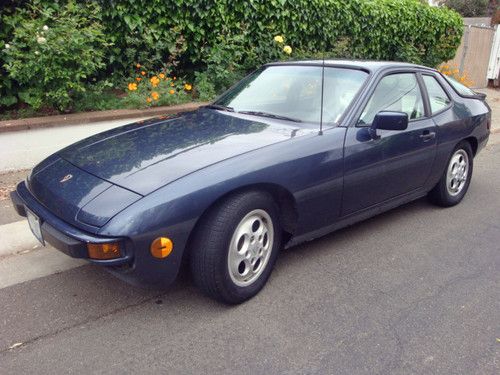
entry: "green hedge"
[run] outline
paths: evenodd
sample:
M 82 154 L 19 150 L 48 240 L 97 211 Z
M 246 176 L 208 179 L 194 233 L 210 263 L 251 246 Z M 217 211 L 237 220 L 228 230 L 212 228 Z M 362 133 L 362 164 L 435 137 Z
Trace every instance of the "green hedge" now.
M 246 34 L 248 46 L 258 46 L 269 41 L 274 35 L 284 34 L 293 47 L 307 53 L 333 50 L 340 38 L 349 38 L 352 57 L 393 60 L 405 60 L 433 66 L 453 57 L 462 35 L 462 20 L 458 14 L 446 8 L 435 8 L 424 4 L 419 0 L 188 0 L 152 1 L 120 0 L 103 3 L 104 19 L 115 44 L 115 53 L 113 57 L 125 66 L 132 59 L 141 59 L 141 55 L 158 53 L 162 55 L 174 49 L 176 36 L 182 36 L 186 44 L 183 60 L 197 63 L 203 61 L 202 46 L 212 46 L 218 42 L 217 36 Z M 130 51 L 130 47 L 158 47 L 159 51 Z
M 216 71 L 214 64 L 221 65 L 218 78 L 226 70 L 248 70 L 275 57 L 269 47 L 275 35 L 282 35 L 294 51 L 291 58 L 322 56 L 409 61 L 434 66 L 453 57 L 460 42 L 463 30 L 461 16 L 446 8 L 431 7 L 418 0 L 151 0 L 147 1 L 129 0 L 90 0 L 100 6 L 99 19 L 109 47 L 103 47 L 105 67 L 89 75 L 100 80 L 110 75 L 123 77 L 132 74 L 134 64 L 139 62 L 153 68 L 160 68 L 166 64 L 180 74 L 192 76 L 204 71 Z M 0 44 L 10 43 L 15 28 L 5 26 L 16 17 L 21 17 L 12 5 L 3 7 L 0 28 Z M 5 61 L 5 54 L 0 52 L 0 95 L 12 94 L 20 82 L 12 82 Z M 56 9 L 75 0 L 32 0 L 27 2 L 43 8 L 51 7 Z

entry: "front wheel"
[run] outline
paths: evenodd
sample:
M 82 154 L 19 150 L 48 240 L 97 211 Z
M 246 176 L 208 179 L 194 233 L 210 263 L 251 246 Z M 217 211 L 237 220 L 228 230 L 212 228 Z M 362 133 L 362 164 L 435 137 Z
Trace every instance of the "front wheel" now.
M 469 143 L 464 141 L 458 144 L 454 150 L 448 162 L 446 169 L 438 183 L 429 194 L 429 197 L 432 202 L 440 206 L 447 207 L 458 204 L 464 197 L 468 189 L 472 177 L 473 165 L 473 156 L 471 147 Z
M 281 232 L 278 209 L 271 195 L 264 192 L 253 191 L 234 195 L 226 199 L 209 212 L 202 220 L 196 231 L 191 247 L 191 257 L 190 261 L 191 271 L 195 284 L 207 295 L 224 303 L 233 304 L 241 303 L 257 294 L 264 286 L 272 270 L 281 245 Z

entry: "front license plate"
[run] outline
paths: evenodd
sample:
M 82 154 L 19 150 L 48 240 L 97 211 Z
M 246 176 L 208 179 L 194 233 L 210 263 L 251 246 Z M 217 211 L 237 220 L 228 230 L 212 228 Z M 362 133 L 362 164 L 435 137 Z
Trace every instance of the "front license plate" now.
M 45 245 L 41 230 L 41 222 L 39 218 L 33 213 L 30 210 L 26 209 L 27 217 L 30 228 L 35 237 L 43 244 L 41 245 Z

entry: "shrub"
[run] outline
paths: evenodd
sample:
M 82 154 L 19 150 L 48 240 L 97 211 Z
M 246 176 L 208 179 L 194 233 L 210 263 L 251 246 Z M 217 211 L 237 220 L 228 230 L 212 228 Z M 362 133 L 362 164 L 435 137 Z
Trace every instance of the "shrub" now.
M 91 0 L 75 4 L 75 0 L 29 0 L 30 6 L 25 5 L 26 0 L 10 1 L 10 5 L 3 10 L 0 41 L 11 46 L 0 53 L 0 63 L 6 71 L 0 71 L 0 106 L 12 104 L 18 89 L 20 98 L 32 106 L 54 105 L 61 109 L 70 107 L 74 98 L 82 98 L 90 78 L 120 82 L 131 74 L 132 63 L 142 62 L 154 70 L 169 70 L 195 81 L 196 91 L 200 98 L 209 98 L 231 85 L 234 81 L 263 63 L 290 57 L 282 50 L 287 43 L 293 48 L 292 58 L 317 57 L 336 57 L 407 61 L 432 66 L 452 59 L 459 45 L 463 31 L 462 20 L 457 13 L 445 7 L 431 7 L 418 0 L 174 0 L 145 2 L 133 0 Z M 38 44 L 35 30 L 41 34 L 43 25 L 48 25 L 50 35 L 43 36 L 47 42 Z M 269 43 L 275 36 L 282 36 L 285 41 Z M 14 4 L 20 5 L 20 11 L 13 11 Z
M 10 79 L 16 81 L 19 85 L 18 97 L 24 102 L 37 109 L 43 106 L 53 106 L 63 110 L 68 109 L 72 104 L 75 95 L 85 91 L 85 82 L 105 66 L 103 59 L 107 44 L 99 20 L 100 8 L 94 3 L 78 5 L 69 1 L 65 6 L 43 6 L 37 3 L 26 9 L 20 9 L 15 18 L 18 24 L 14 25 L 12 39 L 4 45 L 3 51 L 5 60 L 4 67 Z
M 238 64 L 248 60 L 258 63 L 267 61 L 266 43 L 276 35 L 284 35 L 298 50 L 312 54 L 334 50 L 339 41 L 350 40 L 350 53 L 353 57 L 390 60 L 402 60 L 434 66 L 452 58 L 459 44 L 463 30 L 461 18 L 458 14 L 446 8 L 431 7 L 418 0 L 214 0 L 181 0 L 145 3 L 132 0 L 104 0 L 103 8 L 106 27 L 115 44 L 113 61 L 121 61 L 123 68 L 128 67 L 134 52 L 137 57 L 144 49 L 156 52 L 151 62 L 159 62 L 168 57 L 174 47 L 174 40 L 182 34 L 184 46 L 180 65 L 201 64 L 207 59 L 206 51 L 215 49 L 227 38 L 244 38 L 236 43 L 240 49 L 232 52 L 244 53 Z M 129 51 L 132 55 L 123 57 L 123 51 Z
M 75 112 L 90 111 L 94 111 L 107 110 L 119 108 L 122 106 L 122 97 L 118 94 L 122 94 L 122 92 L 114 88 L 115 86 L 111 80 L 105 79 L 99 81 L 87 83 L 84 90 L 74 94 L 73 109 Z
M 10 106 L 17 103 L 18 99 L 16 94 L 18 90 L 17 82 L 9 77 L 3 66 L 5 55 L 1 50 L 4 49 L 4 46 L 9 43 L 12 37 L 14 26 L 20 22 L 19 11 L 16 14 L 13 0 L 10 3 L 6 0 L 0 12 L 0 108 L 3 106 Z M 17 5 L 22 6 L 20 0 Z
M 215 98 L 217 94 L 216 90 L 215 85 L 208 75 L 206 71 L 202 72 L 195 72 L 195 91 L 199 100 L 204 101 L 209 101 Z
M 206 47 L 201 50 L 204 57 L 202 61 L 205 65 L 203 69 L 203 74 L 196 74 L 197 86 L 201 94 L 200 97 L 208 99 L 216 93 L 220 93 L 227 89 L 233 84 L 242 78 L 251 70 L 262 64 L 269 62 L 289 59 L 292 55 L 293 50 L 291 46 L 286 43 L 286 38 L 281 35 L 277 35 L 264 41 L 260 41 L 258 46 L 250 48 L 246 45 L 248 39 L 245 34 L 231 36 L 219 36 L 215 45 L 211 47 Z
M 145 67 L 140 64 L 135 64 L 136 72 L 135 76 L 128 80 L 127 87 L 128 95 L 123 99 L 125 106 L 134 107 L 143 107 L 152 106 L 171 105 L 183 103 L 192 100 L 191 94 L 193 85 L 177 77 L 166 70 L 155 72 L 149 72 Z
M 465 72 L 460 72 L 460 70 L 457 65 L 448 63 L 446 63 L 439 66 L 438 70 L 442 73 L 454 79 L 458 82 L 468 87 L 473 87 L 474 83 L 470 78 L 468 73 L 464 71 Z

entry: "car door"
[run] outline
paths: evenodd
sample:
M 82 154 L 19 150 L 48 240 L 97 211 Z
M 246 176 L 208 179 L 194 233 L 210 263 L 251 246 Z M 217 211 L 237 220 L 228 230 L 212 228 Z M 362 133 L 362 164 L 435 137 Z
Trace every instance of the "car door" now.
M 428 105 L 421 77 L 417 72 L 405 71 L 385 75 L 378 82 L 356 123 L 347 130 L 344 149 L 344 190 L 342 206 L 342 216 L 348 215 L 401 195 L 422 188 L 430 174 L 436 151 L 436 127 L 429 115 Z M 408 129 L 401 131 L 377 130 L 375 137 L 369 130 L 374 117 L 381 111 L 395 111 L 407 113 L 409 120 Z

